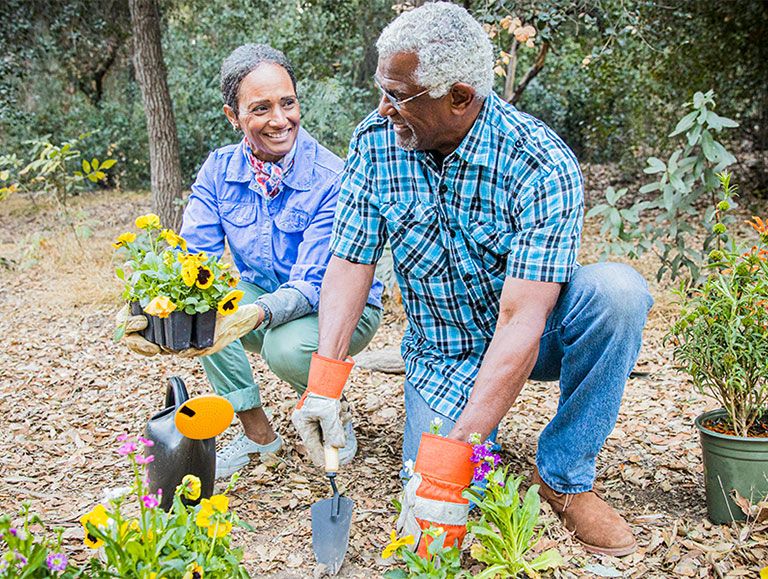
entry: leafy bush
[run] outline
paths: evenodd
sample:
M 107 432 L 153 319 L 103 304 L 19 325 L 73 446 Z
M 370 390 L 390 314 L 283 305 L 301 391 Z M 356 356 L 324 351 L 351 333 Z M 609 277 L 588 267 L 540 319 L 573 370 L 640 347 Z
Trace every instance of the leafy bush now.
M 662 262 L 656 274 L 659 281 L 667 272 L 673 280 L 687 270 L 695 281 L 700 276 L 699 264 L 716 236 L 711 232 L 710 224 L 713 207 L 697 228 L 700 201 L 713 195 L 719 184 L 716 174 L 734 163 L 735 159 L 715 137 L 725 128 L 735 127 L 738 123 L 714 113 L 715 103 L 713 90 L 706 93 L 697 92 L 685 107 L 694 109 L 681 118 L 670 137 L 676 137 L 683 142 L 670 156 L 666 162 L 656 157 L 648 157 L 645 174 L 660 176 L 638 189 L 641 194 L 655 193 L 651 200 L 642 200 L 627 208 L 620 208 L 619 200 L 627 193 L 627 188 L 616 191 L 610 187 L 606 193 L 606 203 L 598 204 L 587 213 L 586 217 L 603 216 L 602 234 L 610 234 L 611 239 L 603 245 L 603 254 L 624 254 L 637 259 L 651 250 Z M 700 249 L 690 246 L 690 239 L 701 231 L 702 225 L 708 233 Z M 642 225 L 643 212 L 652 212 L 655 219 Z
M 729 424 L 738 436 L 747 436 L 751 427 L 760 416 L 768 412 L 768 291 L 768 223 L 755 216 L 750 224 L 757 234 L 755 244 L 748 249 L 737 247 L 735 241 L 727 239 L 727 228 L 721 217 L 730 209 L 734 188 L 730 183 L 730 175 L 726 173 L 719 176 L 723 189 L 723 199 L 716 205 L 714 230 L 718 247 L 710 252 L 706 281 L 699 287 L 690 288 L 683 283 L 676 292 L 680 299 L 680 315 L 667 337 L 674 345 L 674 358 L 679 367 L 690 375 L 696 388 L 702 393 L 712 396 L 726 410 Z

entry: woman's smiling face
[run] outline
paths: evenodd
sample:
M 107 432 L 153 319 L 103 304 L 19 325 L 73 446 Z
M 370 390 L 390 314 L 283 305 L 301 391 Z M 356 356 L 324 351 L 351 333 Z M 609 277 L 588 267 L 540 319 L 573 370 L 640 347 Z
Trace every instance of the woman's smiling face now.
M 277 162 L 290 151 L 296 139 L 300 123 L 300 107 L 291 78 L 288 73 L 282 66 L 272 63 L 264 63 L 253 70 L 242 80 L 238 93 L 238 111 L 234 111 L 228 105 L 224 106 L 225 114 L 236 129 L 241 129 L 252 146 L 255 156 L 263 161 Z

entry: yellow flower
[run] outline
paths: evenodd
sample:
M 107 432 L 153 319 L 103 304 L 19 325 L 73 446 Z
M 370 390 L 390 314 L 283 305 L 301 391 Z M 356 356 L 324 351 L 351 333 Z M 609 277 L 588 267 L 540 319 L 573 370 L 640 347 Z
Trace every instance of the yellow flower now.
M 166 296 L 160 296 L 153 298 L 144 309 L 145 313 L 162 318 L 166 318 L 176 309 L 176 305 Z
M 768 579 L 768 565 L 760 570 L 760 579 Z
M 103 540 L 91 534 L 87 526 L 88 523 L 98 528 L 104 528 L 108 523 L 108 516 L 105 507 L 99 503 L 91 512 L 84 514 L 80 519 L 84 532 L 84 542 L 86 546 L 93 549 L 97 549 L 104 544 Z
M 214 276 L 212 271 L 208 267 L 200 265 L 197 270 L 197 274 L 195 282 L 197 286 L 201 289 L 206 289 L 212 285 L 214 281 Z
M 227 513 L 228 509 L 228 504 L 229 500 L 227 496 L 219 494 L 218 495 L 214 495 L 209 499 L 209 503 L 213 510 L 217 511 L 223 514 Z M 203 501 L 207 501 L 204 498 Z
M 203 579 L 204 575 L 204 571 L 202 567 L 197 564 L 193 564 L 192 567 L 187 570 L 182 579 Z
M 209 499 L 202 499 L 200 505 L 200 509 L 196 516 L 196 525 L 202 527 L 209 527 L 216 524 L 211 520 L 217 512 L 218 513 L 225 514 L 228 509 L 228 498 L 224 495 L 214 495 Z
M 217 528 L 216 523 L 212 523 L 208 528 L 207 533 L 208 537 L 214 537 L 219 538 L 223 537 L 227 535 L 231 532 L 232 527 L 232 523 L 228 521 L 220 521 Z
M 131 531 L 134 531 L 140 534 L 141 530 L 137 519 L 131 519 L 133 520 L 123 522 L 120 528 L 120 534 L 122 538 Z
M 244 295 L 244 291 L 235 289 L 229 292 L 218 304 L 218 312 L 222 315 L 228 315 L 237 311 L 239 302 Z
M 126 232 L 117 237 L 116 241 L 111 245 L 116 249 L 120 249 L 118 248 L 125 247 L 129 243 L 134 242 L 136 238 L 136 234 L 130 232 Z
M 235 277 L 230 277 L 227 281 L 228 284 L 230 288 L 236 288 L 239 282 L 239 279 Z
M 186 251 L 187 247 L 186 241 L 180 235 L 176 234 L 173 230 L 169 229 L 163 229 L 160 234 L 160 237 L 166 241 L 170 247 L 174 248 L 180 246 L 183 251 Z
M 392 556 L 400 547 L 408 545 L 413 545 L 415 542 L 413 535 L 407 535 L 399 539 L 398 539 L 395 531 L 393 530 L 390 534 L 390 542 L 384 549 L 382 553 L 382 558 L 386 559 Z
M 183 263 L 181 272 L 182 278 L 184 282 L 188 287 L 192 287 L 195 283 L 197 279 L 198 275 L 198 270 L 200 266 L 194 261 L 188 260 Z
M 199 499 L 201 492 L 201 482 L 199 478 L 190 474 L 188 474 L 183 477 L 182 482 L 183 489 L 182 493 L 184 497 L 193 501 Z
M 139 229 L 144 229 L 148 230 L 155 229 L 160 229 L 161 225 L 159 217 L 156 214 L 151 213 L 138 217 L 135 221 L 135 226 Z

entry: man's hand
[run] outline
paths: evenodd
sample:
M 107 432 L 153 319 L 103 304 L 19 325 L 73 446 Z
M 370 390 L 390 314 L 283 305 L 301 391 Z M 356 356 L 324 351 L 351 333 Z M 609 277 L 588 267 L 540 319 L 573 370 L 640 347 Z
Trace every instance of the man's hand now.
M 239 307 L 236 312 L 225 316 L 217 313 L 214 342 L 210 347 L 203 349 L 190 348 L 179 352 L 180 357 L 189 358 L 214 354 L 244 335 L 258 328 L 264 320 L 264 311 L 258 304 L 247 304 Z
M 314 464 L 320 468 L 324 467 L 324 445 L 340 448 L 345 447 L 346 439 L 341 418 L 341 393 L 354 363 L 350 360 L 337 360 L 320 356 L 314 352 L 311 362 L 307 390 L 294 411 L 291 419 Z
M 456 546 L 460 548 L 465 535 L 469 504 L 462 496 L 463 490 L 467 488 L 473 476 L 474 466 L 470 459 L 473 451 L 470 444 L 430 434 L 423 433 L 414 469 L 414 474 L 405 487 L 400 515 L 395 525 L 400 535 L 410 535 L 415 538 L 414 549 L 423 557 L 427 554 L 428 541 L 423 539 L 422 531 L 432 526 L 442 527 L 445 532 L 444 547 Z

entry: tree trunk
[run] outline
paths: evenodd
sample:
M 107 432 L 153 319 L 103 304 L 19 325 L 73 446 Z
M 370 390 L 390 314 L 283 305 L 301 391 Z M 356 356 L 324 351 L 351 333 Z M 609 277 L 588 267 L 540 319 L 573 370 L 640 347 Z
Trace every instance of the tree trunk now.
M 134 64 L 145 109 L 149 139 L 150 167 L 153 210 L 159 215 L 165 227 L 180 230 L 182 211 L 179 201 L 182 196 L 182 182 L 177 131 L 167 80 L 167 71 L 163 60 L 159 11 L 155 0 L 129 0 L 134 43 Z

